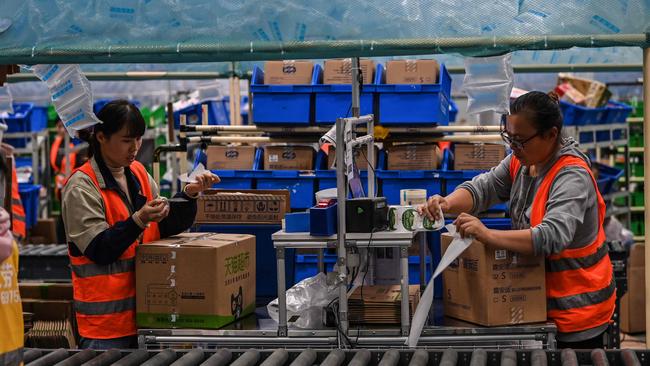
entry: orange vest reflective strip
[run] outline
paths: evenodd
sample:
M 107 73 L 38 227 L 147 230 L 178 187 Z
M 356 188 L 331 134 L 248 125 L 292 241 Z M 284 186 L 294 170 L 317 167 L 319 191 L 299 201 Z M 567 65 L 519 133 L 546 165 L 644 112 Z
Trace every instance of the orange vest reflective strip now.
M 64 172 L 66 167 L 66 162 L 65 155 L 61 161 L 61 167 L 57 163 L 58 152 L 61 147 L 61 145 L 64 141 L 64 138 L 60 136 L 56 136 L 52 144 L 50 154 L 50 162 L 53 169 L 55 173 Z M 76 163 L 76 153 L 70 152 L 69 157 L 71 167 L 71 171 L 75 167 Z M 69 145 L 72 150 L 74 148 L 74 144 L 70 143 Z
M 12 232 L 14 236 L 18 241 L 22 241 L 26 236 L 27 232 L 26 223 L 26 216 L 25 212 L 20 196 L 19 189 L 19 185 L 17 180 L 17 176 L 15 167 L 12 167 L 12 199 L 11 203 L 12 217 Z
M 135 249 L 139 242 L 135 241 L 114 263 L 103 265 L 95 263 L 85 256 L 70 256 L 75 308 L 79 334 L 85 338 L 100 339 L 118 338 L 136 334 L 135 313 Z M 111 226 L 120 221 L 128 220 L 131 214 L 117 191 L 109 189 L 101 189 L 90 160 L 77 170 L 87 175 L 92 179 L 102 196 L 105 208 L 106 221 Z M 141 193 L 146 197 L 148 201 L 153 199 L 152 192 L 147 172 L 140 163 L 136 161 L 129 167 L 141 186 Z M 144 230 L 142 242 L 145 243 L 159 239 L 159 231 L 157 223 L 150 223 L 149 227 Z
M 597 195 L 599 228 L 596 239 L 590 244 L 582 248 L 566 249 L 559 253 L 547 256 L 546 286 L 547 296 L 547 313 L 549 318 L 555 322 L 560 332 L 569 333 L 582 331 L 603 325 L 610 321 L 615 308 L 616 290 L 611 262 L 608 253 L 603 225 L 606 207 L 590 169 L 583 159 L 572 156 L 562 156 L 551 168 L 542 181 L 535 195 L 531 210 L 531 228 L 541 224 L 546 212 L 546 206 L 553 183 L 560 170 L 568 166 L 578 166 L 589 172 Z M 519 160 L 512 155 L 510 167 L 510 176 L 514 183 L 521 166 Z

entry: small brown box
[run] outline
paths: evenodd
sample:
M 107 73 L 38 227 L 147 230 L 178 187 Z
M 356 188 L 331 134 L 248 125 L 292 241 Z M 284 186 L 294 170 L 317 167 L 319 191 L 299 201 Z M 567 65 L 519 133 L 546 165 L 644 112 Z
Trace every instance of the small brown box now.
M 311 84 L 314 62 L 309 61 L 283 60 L 285 61 L 266 61 L 264 68 L 264 85 L 306 85 Z
M 242 234 L 185 233 L 177 236 L 138 246 L 136 257 L 136 321 L 139 326 L 153 328 L 189 328 L 212 329 L 219 328 L 254 311 L 256 294 L 256 245 L 254 236 Z
M 444 315 L 485 326 L 495 326 L 541 322 L 547 321 L 545 278 L 545 262 L 544 257 L 525 256 L 504 250 L 490 248 L 478 241 L 474 241 L 443 273 Z M 441 252 L 444 254 L 452 241 L 452 236 L 448 234 L 441 234 Z
M 203 192 L 197 201 L 197 208 L 196 223 L 207 223 L 250 224 L 254 223 L 269 224 L 280 224 L 286 213 L 290 211 L 290 193 L 286 190 L 228 190 L 214 189 Z
M 253 168 L 255 158 L 256 148 L 252 146 L 209 146 L 207 149 L 207 169 L 212 170 L 252 170 Z
M 455 144 L 454 159 L 454 168 L 457 170 L 488 170 L 497 165 L 505 158 L 505 147 L 501 144 Z
M 338 59 L 326 60 L 324 64 L 323 80 L 323 84 L 351 84 L 352 78 L 352 63 L 350 58 Z M 363 78 L 363 84 L 372 84 L 375 76 L 375 64 L 373 60 L 362 59 L 360 62 L 360 67 Z
M 266 146 L 264 149 L 264 170 L 312 170 L 314 161 L 314 149 L 309 146 Z
M 423 60 L 398 60 L 388 61 L 386 68 L 386 84 L 437 84 L 439 73 L 439 63 L 435 60 Z
M 621 331 L 625 333 L 640 333 L 646 331 L 645 322 L 645 245 L 637 243 L 631 247 L 628 259 L 627 275 L 628 291 L 621 299 L 620 324 Z
M 434 144 L 410 144 L 408 145 L 401 145 L 393 146 L 388 148 L 387 167 L 388 170 L 433 170 L 438 168 L 440 159 L 438 146 Z

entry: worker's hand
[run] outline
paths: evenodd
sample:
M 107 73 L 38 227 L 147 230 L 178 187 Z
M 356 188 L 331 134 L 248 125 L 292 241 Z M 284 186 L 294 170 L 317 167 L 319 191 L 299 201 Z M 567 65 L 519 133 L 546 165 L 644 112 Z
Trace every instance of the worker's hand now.
M 418 213 L 422 216 L 426 216 L 429 219 L 434 221 L 442 219 L 439 215 L 440 208 L 445 213 L 449 208 L 449 204 L 445 197 L 438 195 L 433 195 L 428 199 L 427 203 L 419 206 L 417 208 Z
M 458 233 L 464 238 L 472 237 L 486 244 L 490 243 L 490 230 L 482 223 L 480 219 L 466 213 L 461 213 L 454 222 Z
M 207 171 L 197 176 L 196 177 L 196 182 L 187 184 L 185 188 L 185 193 L 191 196 L 195 196 L 199 193 L 211 188 L 215 184 L 220 183 L 220 178 L 216 175 L 209 171 Z
M 157 198 L 153 200 L 146 203 L 141 209 L 136 212 L 136 214 L 143 224 L 147 224 L 151 222 L 159 222 L 165 218 L 166 218 L 169 213 L 169 204 L 164 200 L 160 198 Z

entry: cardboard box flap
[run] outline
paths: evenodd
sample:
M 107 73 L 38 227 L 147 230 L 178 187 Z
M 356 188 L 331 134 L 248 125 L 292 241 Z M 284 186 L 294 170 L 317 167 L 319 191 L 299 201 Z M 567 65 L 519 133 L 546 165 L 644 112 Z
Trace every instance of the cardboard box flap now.
M 208 195 L 204 195 L 204 200 L 214 200 L 227 199 L 232 200 L 253 201 L 257 201 L 270 200 L 274 201 L 279 200 L 284 201 L 285 197 L 272 194 L 254 194 L 238 192 L 218 192 L 214 193 L 209 193 Z
M 255 237 L 251 235 L 241 234 L 199 233 L 183 233 L 163 240 L 146 244 L 147 246 L 156 247 L 194 247 L 198 248 L 202 247 L 211 248 L 217 248 L 238 243 Z

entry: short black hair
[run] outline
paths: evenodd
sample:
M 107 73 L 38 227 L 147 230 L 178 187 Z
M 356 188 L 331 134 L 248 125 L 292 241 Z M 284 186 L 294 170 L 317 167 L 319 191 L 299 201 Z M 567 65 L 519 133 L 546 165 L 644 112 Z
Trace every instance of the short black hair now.
M 554 92 L 548 94 L 540 91 L 532 91 L 518 97 L 511 105 L 510 110 L 510 115 L 524 114 L 531 120 L 539 132 L 545 132 L 550 130 L 555 126 L 560 133 L 563 125 L 563 119 L 558 97 Z
M 79 137 L 90 144 L 89 155 L 92 156 L 99 153 L 99 145 L 96 139 L 96 133 L 101 132 L 108 138 L 109 138 L 126 126 L 127 130 L 127 136 L 134 138 L 142 137 L 145 134 L 146 124 L 142 115 L 137 106 L 127 100 L 120 99 L 109 102 L 100 110 L 97 116 L 102 123 L 94 126 L 87 130 L 79 131 Z

